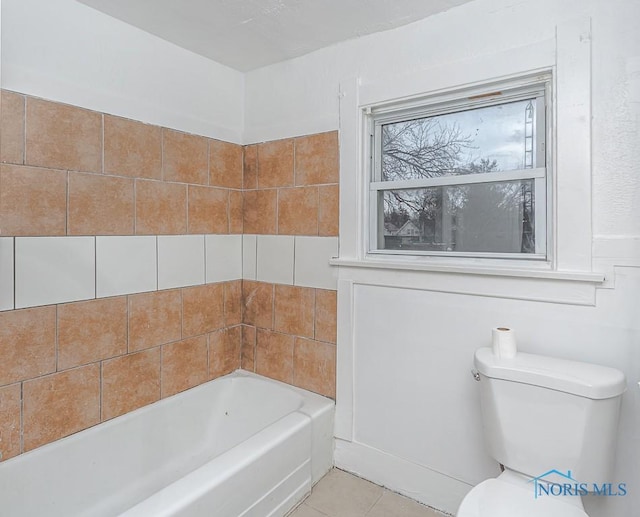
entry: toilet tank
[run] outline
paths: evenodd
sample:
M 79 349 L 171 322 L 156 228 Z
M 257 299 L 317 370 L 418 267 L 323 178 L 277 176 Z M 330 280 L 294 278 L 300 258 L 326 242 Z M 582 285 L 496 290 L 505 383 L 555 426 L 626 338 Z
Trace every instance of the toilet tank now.
M 614 459 L 621 397 L 626 388 L 625 375 L 616 369 L 590 364 L 530 354 L 519 353 L 512 359 L 495 358 L 490 348 L 479 348 L 475 355 L 475 365 L 480 377 L 480 394 L 485 442 L 490 454 L 504 466 L 532 477 L 537 477 L 553 469 L 563 472 L 570 470 L 574 479 L 580 483 L 609 482 Z

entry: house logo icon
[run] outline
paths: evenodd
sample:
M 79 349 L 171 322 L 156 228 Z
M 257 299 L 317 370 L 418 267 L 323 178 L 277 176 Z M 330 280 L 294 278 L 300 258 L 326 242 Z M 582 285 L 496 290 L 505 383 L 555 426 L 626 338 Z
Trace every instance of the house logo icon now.
M 575 488 L 577 492 L 579 492 L 580 484 L 572 476 L 571 470 L 569 470 L 565 473 L 556 469 L 552 469 L 530 480 L 529 483 L 533 483 L 534 487 L 534 496 L 536 499 L 541 495 L 571 495 L 571 488 Z M 551 478 L 560 478 L 559 481 L 553 482 L 548 479 Z M 554 487 L 560 487 L 560 489 L 554 489 Z
M 590 483 L 578 482 L 573 476 L 571 470 L 567 470 L 566 473 L 556 469 L 552 469 L 530 480 L 534 487 L 534 496 L 536 499 L 541 496 L 585 496 L 589 494 L 597 496 L 624 496 L 628 493 L 626 483 Z

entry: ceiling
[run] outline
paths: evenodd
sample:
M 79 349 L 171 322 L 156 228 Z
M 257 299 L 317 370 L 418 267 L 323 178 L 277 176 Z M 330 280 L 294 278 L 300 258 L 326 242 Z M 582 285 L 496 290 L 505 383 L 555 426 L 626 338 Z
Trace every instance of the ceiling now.
M 341 41 L 401 26 L 470 1 L 466 0 L 78 0 L 83 3 L 179 46 L 243 72 L 299 56 Z

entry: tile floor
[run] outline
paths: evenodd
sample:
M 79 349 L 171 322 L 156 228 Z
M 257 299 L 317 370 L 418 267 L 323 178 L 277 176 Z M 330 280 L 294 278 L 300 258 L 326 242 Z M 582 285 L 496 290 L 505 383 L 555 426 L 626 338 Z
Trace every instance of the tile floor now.
M 446 515 L 441 513 L 372 483 L 337 469 L 333 469 L 313 488 L 312 493 L 287 517 L 442 517 Z

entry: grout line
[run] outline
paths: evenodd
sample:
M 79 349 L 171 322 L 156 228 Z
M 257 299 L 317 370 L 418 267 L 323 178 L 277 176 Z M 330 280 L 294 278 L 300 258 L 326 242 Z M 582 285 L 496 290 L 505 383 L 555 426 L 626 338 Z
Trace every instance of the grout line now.
M 317 329 L 316 321 L 317 315 L 317 294 L 318 290 L 317 288 L 313 288 L 313 329 L 312 334 L 313 338 L 311 339 L 318 340 L 316 339 Z
M 382 487 L 383 489 L 378 497 L 373 504 L 366 513 L 365 516 L 370 514 L 370 513 L 380 501 L 384 495 L 388 490 L 386 488 Z
M 128 295 L 125 295 L 126 300 L 127 320 L 127 341 L 126 354 L 130 354 L 130 318 L 130 303 L 131 294 L 126 294 Z
M 55 372 L 61 371 L 59 369 L 59 327 L 58 323 L 59 319 L 59 304 L 55 304 L 55 323 L 54 321 L 55 327 Z
M 23 99 L 23 138 L 22 161 L 22 165 L 26 165 L 27 140 L 27 96 L 25 95 Z
M 101 170 L 101 174 L 105 174 L 105 115 L 103 112 L 101 115 Z
M 137 188 L 138 180 L 137 178 L 133 178 L 133 235 L 137 235 Z
M 320 237 L 320 188 L 319 186 L 315 186 L 316 190 L 316 235 Z
M 207 138 L 206 140 L 207 144 L 207 185 L 211 187 L 211 139 Z
M 165 129 L 164 127 L 160 127 L 161 131 L 161 160 L 160 181 L 164 181 L 165 177 Z
M 296 137 L 292 138 L 292 157 L 293 179 L 293 186 L 295 187 L 297 184 L 297 178 L 296 157 L 296 147 L 297 149 L 296 141 Z
M 184 339 L 184 309 L 183 292 L 184 288 L 180 288 L 180 301 L 181 321 L 181 339 Z
M 102 422 L 104 421 L 103 406 L 103 384 L 104 386 L 103 377 L 103 361 L 99 361 L 99 417 L 99 421 Z
M 67 169 L 66 173 L 65 192 L 66 199 L 65 216 L 65 235 L 70 235 L 69 228 L 69 223 L 70 189 L 69 187 L 70 183 L 70 173 Z
M 160 345 L 159 346 L 160 357 L 159 360 L 159 387 L 158 400 L 162 400 L 163 388 L 163 362 L 164 344 Z
M 271 284 L 272 296 L 272 315 L 271 330 L 275 332 L 275 323 L 276 309 L 275 305 L 276 301 L 275 297 L 276 297 L 275 289 L 276 285 L 277 284 L 273 283 Z
M 189 202 L 190 186 L 189 184 L 185 184 L 185 207 L 186 229 L 186 234 L 189 235 L 190 226 L 189 209 Z
M 24 381 L 21 381 L 20 384 L 20 434 L 19 432 L 20 438 L 20 454 L 24 453 Z

